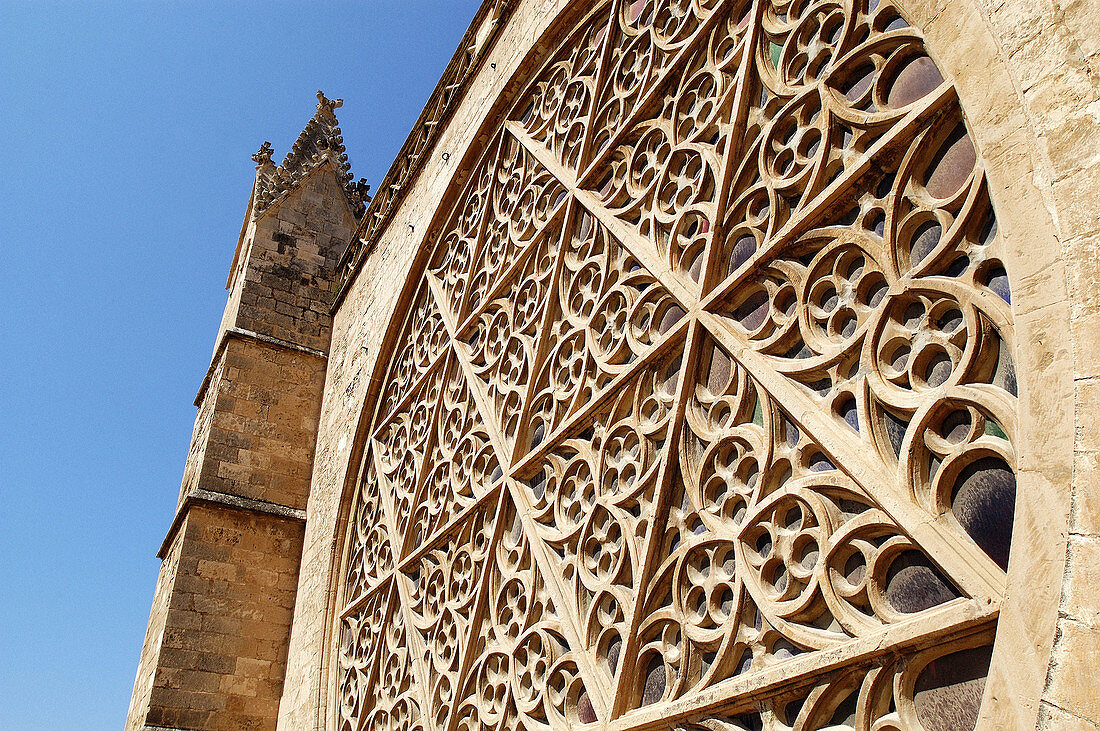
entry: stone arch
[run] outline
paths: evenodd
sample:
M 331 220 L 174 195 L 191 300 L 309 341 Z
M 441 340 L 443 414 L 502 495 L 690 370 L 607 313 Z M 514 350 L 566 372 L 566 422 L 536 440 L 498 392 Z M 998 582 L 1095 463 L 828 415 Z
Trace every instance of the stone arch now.
M 1070 518 L 1076 418 L 1069 419 L 1051 403 L 1075 404 L 1074 374 L 1082 369 L 1077 361 L 1092 344 L 1079 341 L 1069 302 L 1072 268 L 1089 268 L 1089 234 L 1079 202 L 1058 194 L 1053 182 L 1060 176 L 1088 177 L 1088 172 L 1065 170 L 1067 148 L 1073 146 L 1061 115 L 1071 116 L 1097 97 L 1076 75 L 1087 75 L 1088 65 L 1069 23 L 1063 26 L 1051 7 L 999 7 L 979 2 L 943 6 L 900 0 L 904 11 L 924 32 L 929 53 L 952 78 L 986 165 L 993 198 L 1007 242 L 1005 261 L 1012 284 L 1020 383 L 1019 421 L 1022 449 L 1017 455 L 1019 487 L 1013 557 L 991 670 L 990 697 L 983 709 L 983 720 L 993 727 L 1030 727 L 1038 723 L 1074 723 L 1058 709 L 1039 711 L 1047 687 L 1073 674 L 1076 660 L 1064 657 L 1061 667 L 1051 665 L 1062 592 Z M 1085 153 L 1097 144 L 1094 130 L 1085 122 L 1076 141 Z M 1062 170 L 1053 164 L 1052 151 L 1062 150 Z M 1093 492 L 1094 483 L 1080 486 Z M 1049 97 L 1037 102 L 1039 92 Z
M 999 161 L 985 170 L 993 184 L 989 194 L 997 211 L 1000 234 L 1008 242 L 1003 255 L 1012 284 L 1013 309 L 1019 314 L 1042 310 L 1051 296 L 1049 287 L 1028 287 L 1026 283 L 1045 275 L 1027 246 L 1040 240 L 1058 244 L 1049 215 L 1043 216 L 1053 204 L 1030 185 L 1021 189 L 1018 181 L 1038 172 L 1029 156 L 1017 154 L 1021 145 L 1034 146 L 1029 124 L 1020 124 L 1022 114 L 1011 76 L 999 60 L 989 65 L 991 84 L 987 87 L 975 81 L 978 75 L 961 73 L 967 56 L 937 46 L 935 34 L 927 39 L 930 55 L 956 84 L 968 124 L 983 159 Z M 1021 530 L 1014 531 L 1013 561 L 1009 571 L 1006 596 L 1013 600 L 1034 589 L 1033 581 L 1038 571 L 1049 580 L 1052 565 L 1064 557 L 1064 538 L 1069 505 L 1068 485 L 1051 478 L 1072 467 L 1072 432 L 1068 444 L 1064 441 L 1066 425 L 1043 422 L 1040 412 L 1021 408 L 1019 434 L 1058 434 L 1050 449 L 1017 446 L 1019 461 L 1020 502 L 1017 508 L 1017 525 L 1026 521 L 1031 532 L 1044 527 L 1063 536 L 1062 542 L 1042 545 L 1042 552 L 1029 552 L 1034 560 L 1022 565 L 1017 560 Z M 1025 722 L 1035 717 L 1042 689 L 1032 674 L 997 674 L 1015 660 L 1019 648 L 1005 643 L 1003 631 L 998 637 L 992 665 L 990 687 L 1020 699 L 1021 704 L 989 690 L 983 710 L 992 719 L 1012 719 Z M 1063 356 L 1049 351 L 1049 339 L 1031 337 L 1036 330 L 1028 329 L 1028 337 L 1018 337 L 1016 346 L 1021 404 L 1053 389 L 1064 393 L 1068 376 L 1064 371 L 1028 370 L 1025 364 L 1046 362 Z M 1059 585 L 1047 581 L 1045 599 L 1053 602 L 1032 613 L 1015 612 L 1020 603 L 1006 601 L 1000 616 L 1001 629 L 1008 621 L 1036 637 L 1031 658 L 1034 668 L 1047 668 L 1050 642 L 1041 638 L 1052 636 Z M 923 30 L 947 27 L 949 13 L 931 14 L 914 3 L 899 2 L 903 13 Z M 978 11 L 969 5 L 959 11 L 961 27 L 975 31 L 972 37 L 992 40 Z M 1069 321 L 1047 318 L 1040 322 L 1025 322 L 1024 326 L 1048 333 Z M 668 305 L 656 304 L 654 313 L 668 313 Z M 569 214 L 561 210 L 548 215 L 562 219 Z M 1050 510 L 1048 499 L 1065 510 Z M 396 342 L 397 330 L 386 340 Z

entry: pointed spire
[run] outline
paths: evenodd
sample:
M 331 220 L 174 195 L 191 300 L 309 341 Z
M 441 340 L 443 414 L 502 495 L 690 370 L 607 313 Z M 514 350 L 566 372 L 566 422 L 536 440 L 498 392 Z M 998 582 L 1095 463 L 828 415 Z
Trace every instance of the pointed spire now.
M 348 201 L 357 217 L 362 215 L 370 198 L 365 180 L 354 182 L 335 111 L 343 105 L 343 99 L 328 99 L 322 91 L 318 91 L 316 111 L 280 165 L 276 167 L 271 161 L 272 149 L 267 141 L 252 158 L 257 164 L 257 194 L 252 216 L 258 216 L 292 189 L 309 173 L 329 158 L 336 164 Z

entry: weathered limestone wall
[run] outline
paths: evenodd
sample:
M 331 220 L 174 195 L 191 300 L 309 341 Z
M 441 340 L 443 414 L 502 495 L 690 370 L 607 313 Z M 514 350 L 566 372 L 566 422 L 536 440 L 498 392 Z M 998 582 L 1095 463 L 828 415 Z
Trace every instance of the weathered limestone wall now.
M 213 402 L 201 464 L 191 489 L 200 489 L 264 501 L 303 510 L 308 494 L 314 443 L 326 362 L 323 354 L 303 351 L 240 336 L 231 331 L 222 349 L 218 367 L 199 415 L 201 420 L 208 400 Z
M 163 558 L 159 573 L 142 652 L 139 662 L 135 685 L 127 715 L 126 730 L 143 728 L 145 716 L 149 708 L 164 636 L 170 599 L 179 563 L 182 541 L 176 540 Z
M 251 217 L 252 208 L 255 202 L 255 193 L 254 191 L 245 214 L 245 219 L 226 286 L 229 291 L 227 300 L 214 344 L 215 356 L 220 345 L 222 336 L 225 331 L 233 326 L 237 319 L 246 281 L 245 272 L 251 253 L 251 246 L 255 237 L 256 223 Z
M 186 729 L 234 729 L 271 727 L 276 716 L 285 668 L 286 648 L 297 582 L 299 550 L 303 528 L 301 522 L 204 503 L 191 508 L 176 538 L 173 553 L 179 556 L 166 612 L 156 671 L 148 702 L 146 725 Z
M 326 363 L 323 353 L 288 348 L 252 338 L 233 329 L 223 339 L 200 404 L 180 492 L 180 501 L 200 489 L 274 503 L 304 510 L 308 494 L 314 441 Z
M 179 503 L 196 488 L 207 458 L 207 447 L 214 417 L 214 408 L 221 388 L 225 361 L 223 350 L 215 355 L 215 361 L 209 373 L 203 397 L 199 403 L 199 409 L 196 417 L 178 500 Z
M 344 199 L 342 186 L 330 164 L 324 164 L 311 171 L 286 198 L 267 209 L 250 227 L 251 237 L 246 248 L 247 264 L 239 283 L 240 290 L 239 305 L 231 295 L 226 313 L 237 304 L 231 321 L 223 321 L 223 329 L 231 326 L 288 341 L 309 348 L 327 351 L 331 327 L 329 313 L 336 262 L 355 229 L 356 222 L 348 206 L 338 203 Z
M 332 166 L 326 163 L 310 172 L 288 196 L 271 206 L 260 218 L 249 222 L 239 255 L 243 258 L 232 284 L 212 366 L 200 391 L 199 410 L 180 499 L 196 488 L 305 509 L 332 320 L 328 313 L 337 259 L 356 226 Z
M 913 22 L 924 31 L 933 57 L 952 78 L 988 169 L 994 203 L 1011 255 L 1008 263 L 1019 342 L 1021 423 L 1020 488 L 1009 581 L 986 699 L 985 728 L 1090 728 L 1100 717 L 1093 667 L 1100 654 L 1100 441 L 1091 423 L 1100 403 L 1100 221 L 1091 196 L 1100 177 L 1100 115 L 1095 68 L 1100 47 L 1100 0 L 898 0 Z M 408 270 L 418 262 L 423 236 L 469 149 L 485 142 L 467 137 L 481 126 L 506 81 L 518 72 L 530 46 L 569 2 L 521 2 L 470 86 L 435 149 L 336 313 L 310 496 L 300 584 L 279 723 L 281 729 L 323 729 L 329 698 L 324 640 L 340 504 L 366 392 Z

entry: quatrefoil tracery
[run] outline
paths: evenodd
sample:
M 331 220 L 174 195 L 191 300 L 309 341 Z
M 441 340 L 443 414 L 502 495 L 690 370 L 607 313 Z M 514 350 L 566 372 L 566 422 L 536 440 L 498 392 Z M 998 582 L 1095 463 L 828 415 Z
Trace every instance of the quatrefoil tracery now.
M 620 729 L 655 721 L 684 728 L 928 728 L 950 706 L 964 727 L 980 701 L 1011 537 L 1016 395 L 1010 296 L 984 173 L 952 91 L 894 5 L 873 0 L 626 0 L 592 8 L 529 85 L 485 150 L 439 233 L 387 367 L 346 530 L 336 645 L 338 728 L 549 729 L 595 724 Z M 700 718 L 692 705 L 719 692 L 726 710 Z

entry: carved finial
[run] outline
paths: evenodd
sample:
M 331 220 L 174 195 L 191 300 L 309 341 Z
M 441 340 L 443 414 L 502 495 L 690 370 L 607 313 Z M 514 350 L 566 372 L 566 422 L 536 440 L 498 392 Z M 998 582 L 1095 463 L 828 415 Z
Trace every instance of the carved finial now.
M 348 188 L 351 193 L 362 203 L 369 203 L 372 199 L 370 193 L 371 185 L 367 183 L 366 178 L 360 178 L 358 182 L 353 183 L 349 181 Z
M 252 160 L 257 163 L 257 167 L 271 162 L 272 154 L 273 151 L 270 142 L 264 141 L 259 150 L 251 156 Z
M 342 107 L 343 99 L 338 99 L 332 100 L 327 98 L 321 90 L 317 90 L 318 106 L 318 111 L 325 109 L 332 113 L 335 109 Z

